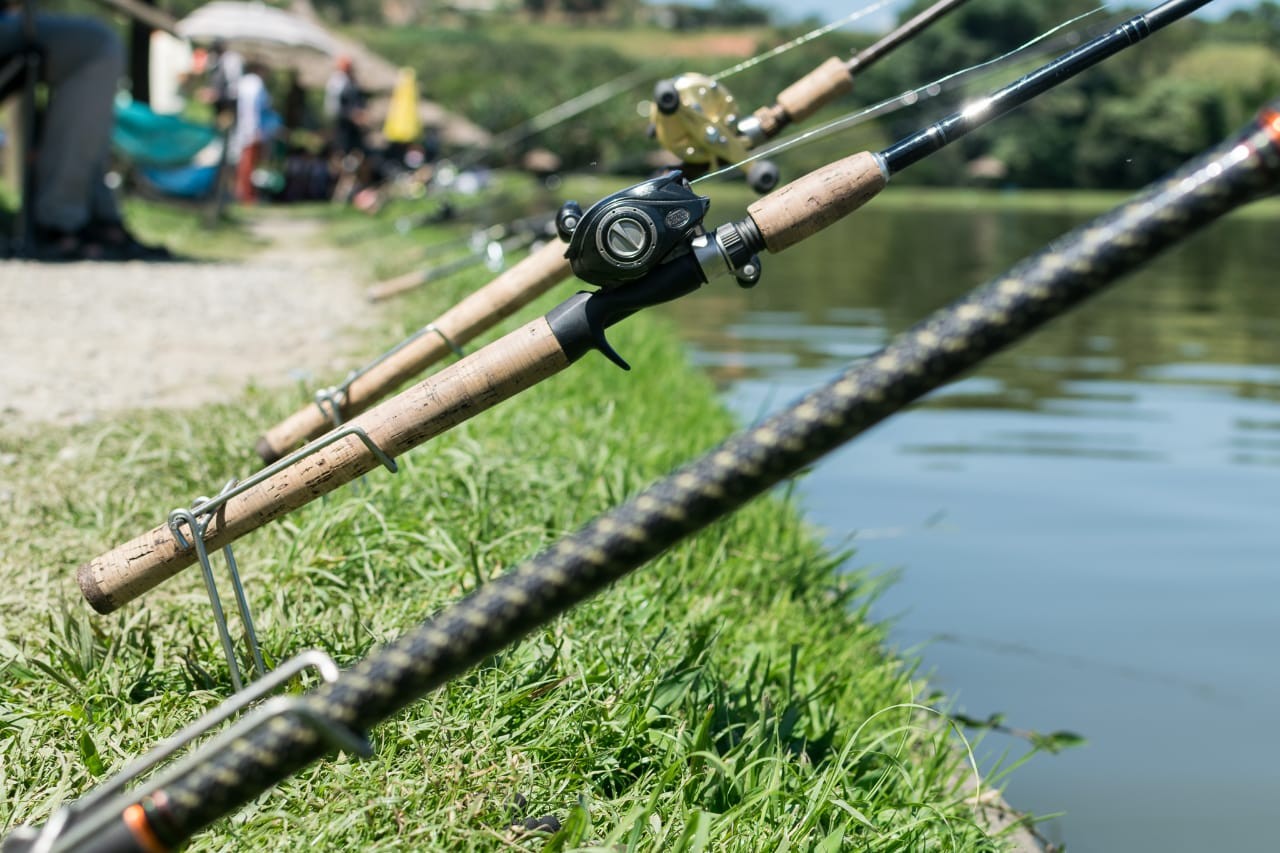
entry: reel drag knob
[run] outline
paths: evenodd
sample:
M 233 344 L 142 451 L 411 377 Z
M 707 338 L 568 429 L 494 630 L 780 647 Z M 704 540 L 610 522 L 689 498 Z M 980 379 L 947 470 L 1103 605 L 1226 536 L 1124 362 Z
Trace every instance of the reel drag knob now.
M 582 219 L 583 213 L 581 206 L 575 201 L 566 201 L 557 213 L 555 220 L 556 233 L 563 242 L 569 242 Z

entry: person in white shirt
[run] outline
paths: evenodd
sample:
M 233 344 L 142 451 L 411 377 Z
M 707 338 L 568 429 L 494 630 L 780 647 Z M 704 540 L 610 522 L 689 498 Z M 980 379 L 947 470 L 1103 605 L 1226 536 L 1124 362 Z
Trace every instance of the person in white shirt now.
M 266 135 L 264 128 L 264 118 L 270 110 L 270 98 L 262 76 L 265 70 L 257 63 L 249 63 L 237 85 L 236 108 L 236 119 L 231 136 L 231 152 L 236 161 L 235 195 L 238 201 L 245 204 L 254 204 L 257 200 L 257 193 L 252 181 L 252 174 L 261 162 L 265 147 Z

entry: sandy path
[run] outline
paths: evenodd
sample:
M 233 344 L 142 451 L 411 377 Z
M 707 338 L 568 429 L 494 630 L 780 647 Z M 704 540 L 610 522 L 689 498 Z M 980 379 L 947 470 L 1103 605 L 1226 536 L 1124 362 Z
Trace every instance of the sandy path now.
M 167 264 L 64 264 L 0 263 L 0 426 L 45 421 L 64 423 L 87 421 L 110 411 L 140 407 L 191 407 L 236 393 L 250 383 L 270 387 L 293 383 L 335 365 L 353 347 L 353 333 L 376 317 L 347 258 L 317 241 L 315 223 L 272 213 L 253 226 L 271 245 L 238 262 Z

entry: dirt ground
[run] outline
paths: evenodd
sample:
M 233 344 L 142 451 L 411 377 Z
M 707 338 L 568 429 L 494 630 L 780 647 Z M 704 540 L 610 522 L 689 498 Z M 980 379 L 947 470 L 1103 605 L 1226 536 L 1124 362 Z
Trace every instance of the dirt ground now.
M 348 366 L 357 331 L 375 319 L 375 309 L 364 299 L 363 282 L 340 252 L 319 244 L 314 223 L 269 215 L 253 226 L 269 245 L 240 261 L 165 264 L 119 263 L 48 264 L 0 262 L 0 427 L 36 422 L 85 423 L 107 412 L 140 407 L 189 408 L 236 393 L 250 383 L 269 388 L 308 380 L 340 363 Z

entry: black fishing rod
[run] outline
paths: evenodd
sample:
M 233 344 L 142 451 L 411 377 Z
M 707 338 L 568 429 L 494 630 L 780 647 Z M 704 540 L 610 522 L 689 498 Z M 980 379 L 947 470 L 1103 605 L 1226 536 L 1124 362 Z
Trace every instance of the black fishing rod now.
M 685 174 L 692 177 L 723 165 L 745 160 L 747 152 L 774 137 L 790 123 L 802 121 L 853 88 L 855 77 L 968 0 L 939 0 L 846 61 L 834 56 L 778 94 L 774 103 L 760 108 L 750 115 L 741 115 L 736 100 L 716 77 L 689 73 L 658 82 L 655 87 L 650 117 L 654 134 L 662 146 L 681 160 Z M 755 160 L 748 169 L 747 178 L 752 188 L 761 193 L 773 190 L 780 175 L 771 161 Z
M 627 365 L 605 338 L 606 329 L 637 311 L 684 296 L 717 276 L 730 274 L 746 287 L 760 280 L 759 251 L 780 252 L 856 210 L 883 189 L 890 176 L 916 160 L 921 151 L 934 150 L 1202 6 L 1209 0 L 1172 0 L 1125 23 L 986 98 L 879 153 L 861 152 L 817 170 L 748 206 L 748 217 L 708 232 L 702 225 L 710 202 L 675 173 L 638 184 L 600 200 L 585 213 L 571 201 L 558 213 L 557 230 L 569 243 L 566 258 L 578 278 L 601 289 L 572 296 L 551 311 L 347 422 L 347 436 L 304 451 L 295 463 L 283 461 L 209 504 L 205 541 L 210 548 L 221 547 L 364 474 L 458 424 L 559 373 L 594 348 L 625 369 Z M 86 598 L 99 613 L 112 612 L 197 560 L 184 534 L 165 523 L 79 566 L 77 580 Z
M 66 808 L 49 823 L 56 831 L 19 829 L 3 845 L 4 853 L 80 851 L 96 853 L 154 853 L 182 844 L 196 832 L 342 744 L 350 751 L 366 743 L 364 731 L 654 558 L 683 539 L 738 508 L 882 420 L 968 370 L 1236 207 L 1280 190 L 1280 103 L 1277 99 L 1242 132 L 1114 210 L 1078 228 L 1004 274 L 896 337 L 888 346 L 758 426 L 737 435 L 478 590 L 291 705 L 261 709 L 184 761 L 168 778 L 81 811 Z

